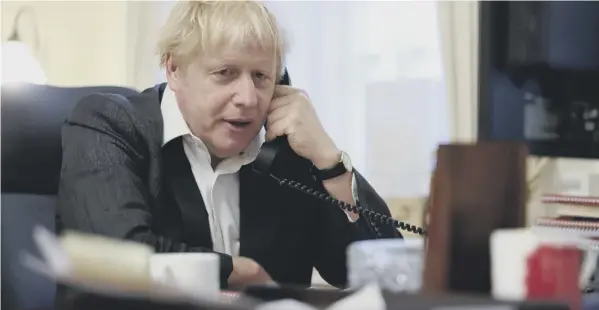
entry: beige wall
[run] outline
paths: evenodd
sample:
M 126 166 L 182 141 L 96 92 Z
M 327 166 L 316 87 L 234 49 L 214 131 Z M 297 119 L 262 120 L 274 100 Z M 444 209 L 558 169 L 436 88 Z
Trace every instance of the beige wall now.
M 68 86 L 109 84 L 141 87 L 154 83 L 158 69 L 153 52 L 154 35 L 147 35 L 147 33 L 155 33 L 159 26 L 156 7 L 168 3 L 160 2 L 105 1 L 2 1 L 2 38 L 6 39 L 10 34 L 14 17 L 19 7 L 28 5 L 34 9 L 40 40 L 40 45 L 37 55 L 46 73 L 50 84 Z M 20 33 L 24 41 L 33 45 L 34 40 L 31 15 L 24 14 L 19 24 Z M 145 36 L 140 34 L 146 30 Z

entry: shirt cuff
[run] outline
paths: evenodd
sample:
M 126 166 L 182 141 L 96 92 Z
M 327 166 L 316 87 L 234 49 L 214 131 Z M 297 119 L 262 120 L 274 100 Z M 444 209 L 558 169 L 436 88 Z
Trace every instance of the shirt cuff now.
M 358 191 L 357 184 L 355 176 L 355 175 L 352 171 L 352 181 L 351 185 L 352 189 L 352 197 L 355 202 L 358 203 Z M 350 215 L 350 213 L 354 213 L 352 211 L 344 210 L 345 213 L 350 223 L 353 223 L 357 220 L 352 219 L 352 218 Z

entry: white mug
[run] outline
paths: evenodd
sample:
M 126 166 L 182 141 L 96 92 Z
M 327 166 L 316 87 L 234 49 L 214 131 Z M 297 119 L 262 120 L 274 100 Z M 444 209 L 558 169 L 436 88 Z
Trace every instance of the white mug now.
M 217 298 L 220 290 L 220 267 L 218 255 L 213 253 L 158 253 L 151 256 L 150 263 L 150 269 L 153 280 L 175 287 L 182 291 L 195 297 L 210 298 Z
M 492 293 L 495 298 L 507 300 L 522 300 L 527 298 L 528 261 L 536 250 L 542 246 L 549 246 L 560 249 L 565 248 L 579 249 L 584 248 L 584 238 L 561 231 L 548 229 L 508 228 L 495 230 L 492 234 L 490 240 Z M 586 286 L 597 261 L 597 252 L 589 251 L 584 255 L 585 251 L 581 251 L 581 263 L 579 267 L 578 285 L 580 289 Z

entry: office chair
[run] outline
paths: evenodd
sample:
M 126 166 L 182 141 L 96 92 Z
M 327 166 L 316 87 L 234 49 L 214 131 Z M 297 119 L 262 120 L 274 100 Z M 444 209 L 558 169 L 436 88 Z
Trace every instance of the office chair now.
M 39 256 L 32 239 L 32 230 L 37 225 L 41 225 L 51 231 L 55 230 L 55 220 L 56 198 L 61 166 L 61 127 L 70 111 L 82 97 L 95 93 L 115 93 L 128 96 L 138 93 L 134 90 L 118 87 L 84 87 L 68 88 L 29 84 L 1 85 L 1 249 L 2 253 L 1 300 L 2 309 L 53 309 L 55 290 L 54 282 L 31 271 L 22 264 L 22 256 L 25 251 Z

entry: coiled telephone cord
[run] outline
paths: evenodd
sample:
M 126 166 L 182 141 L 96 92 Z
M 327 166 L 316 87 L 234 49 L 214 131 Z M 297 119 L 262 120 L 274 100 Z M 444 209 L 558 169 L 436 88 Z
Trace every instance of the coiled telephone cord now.
M 396 220 L 391 217 L 360 206 L 356 206 L 336 199 L 327 194 L 311 188 L 296 181 L 280 178 L 270 174 L 271 177 L 277 181 L 280 185 L 284 185 L 312 196 L 318 199 L 340 207 L 341 209 L 353 212 L 369 219 L 378 237 L 382 237 L 378 227 L 376 224 L 377 222 L 383 225 L 390 225 L 396 228 L 421 235 L 426 235 L 427 233 L 426 229 L 413 225 Z

